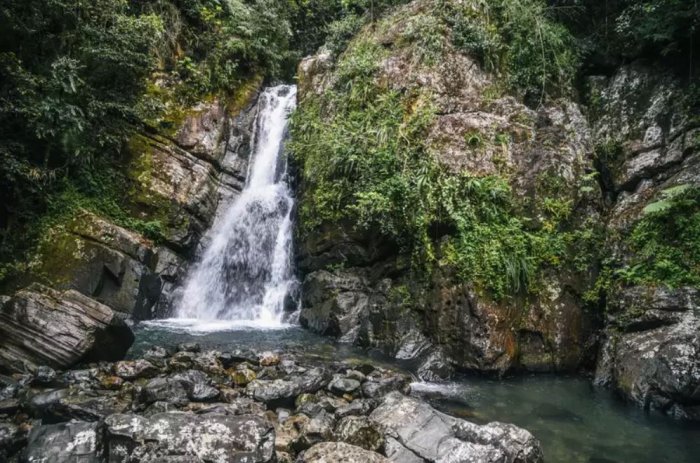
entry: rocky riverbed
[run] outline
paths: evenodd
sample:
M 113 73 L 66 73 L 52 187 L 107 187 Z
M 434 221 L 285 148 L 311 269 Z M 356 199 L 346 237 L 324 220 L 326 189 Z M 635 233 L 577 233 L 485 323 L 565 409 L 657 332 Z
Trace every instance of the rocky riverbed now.
M 543 458 L 539 442 L 526 430 L 498 422 L 479 425 L 441 413 L 421 399 L 409 395 L 411 377 L 401 372 L 362 362 L 308 360 L 291 351 L 203 350 L 196 343 L 185 343 L 172 352 L 160 347 L 151 347 L 137 359 L 89 364 L 80 369 L 58 371 L 41 365 L 33 374 L 0 375 L 0 459 L 16 462 L 308 462 L 541 462 Z

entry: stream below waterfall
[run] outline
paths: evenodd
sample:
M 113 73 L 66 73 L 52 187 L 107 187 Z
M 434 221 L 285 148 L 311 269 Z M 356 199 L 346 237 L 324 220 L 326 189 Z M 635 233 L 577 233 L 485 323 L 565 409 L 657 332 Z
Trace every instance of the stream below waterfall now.
M 494 421 L 510 422 L 529 430 L 542 442 L 546 463 L 661 463 L 695 463 L 700 461 L 700 427 L 675 421 L 664 416 L 648 415 L 632 405 L 625 404 L 610 391 L 592 387 L 588 379 L 571 376 L 539 375 L 494 380 L 478 377 L 467 377 L 445 384 L 413 383 L 412 392 L 428 398 L 435 407 L 447 413 L 479 423 Z M 135 343 L 130 354 L 136 357 L 152 344 L 172 349 L 180 343 L 196 342 L 204 349 L 230 350 L 234 348 L 277 349 L 304 353 L 309 359 L 353 359 L 391 365 L 392 361 L 378 353 L 336 343 L 296 326 L 274 329 L 235 326 L 224 323 L 198 326 L 194 329 L 161 322 L 147 322 L 137 326 Z M 408 368 L 408 365 L 393 362 L 394 368 Z
M 412 366 L 389 359 L 378 353 L 357 348 L 315 335 L 294 325 L 287 296 L 298 285 L 291 264 L 293 195 L 288 184 L 286 158 L 282 156 L 288 118 L 296 103 L 296 89 L 292 85 L 268 88 L 260 95 L 247 183 L 240 195 L 222 208 L 204 241 L 203 251 L 187 277 L 174 312 L 175 318 L 141 323 L 135 327 L 136 339 L 129 356 L 137 357 L 153 344 L 173 349 L 180 343 L 195 342 L 205 349 L 229 350 L 242 348 L 299 352 L 310 360 L 339 359 L 386 364 L 410 372 Z M 412 393 L 423 396 L 442 411 L 480 423 L 492 421 L 510 422 L 527 429 L 541 441 L 547 462 L 655 462 L 694 463 L 700 461 L 700 427 L 677 422 L 665 417 L 646 414 L 633 406 L 626 405 L 609 391 L 592 387 L 589 380 L 579 377 L 541 375 L 494 380 L 477 377 L 464 377 L 449 383 L 413 383 Z

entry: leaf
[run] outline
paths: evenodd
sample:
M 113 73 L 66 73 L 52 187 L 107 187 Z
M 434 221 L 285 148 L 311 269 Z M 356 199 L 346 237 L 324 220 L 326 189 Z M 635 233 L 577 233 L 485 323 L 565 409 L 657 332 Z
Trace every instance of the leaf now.
M 661 200 L 650 204 L 646 206 L 643 210 L 644 215 L 648 214 L 660 212 L 668 209 L 673 206 L 673 201 L 669 200 Z

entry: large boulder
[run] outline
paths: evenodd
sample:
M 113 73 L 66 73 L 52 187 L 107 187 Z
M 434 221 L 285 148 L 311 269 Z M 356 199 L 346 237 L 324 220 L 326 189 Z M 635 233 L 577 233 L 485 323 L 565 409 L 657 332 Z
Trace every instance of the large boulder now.
M 390 355 L 424 365 L 420 371 L 423 379 L 434 380 L 449 376 L 453 368 L 499 373 L 509 370 L 548 371 L 575 371 L 587 362 L 594 350 L 594 326 L 591 314 L 584 309 L 583 296 L 593 279 L 592 257 L 552 259 L 535 270 L 537 282 L 531 282 L 532 291 L 501 297 L 490 292 L 481 281 L 466 281 L 451 260 L 450 244 L 457 240 L 453 224 L 436 223 L 429 233 L 435 249 L 434 258 L 416 263 L 416 255 L 406 255 L 396 241 L 375 229 L 363 231 L 350 217 L 342 217 L 299 232 L 298 263 L 304 277 L 300 323 L 314 331 L 360 345 L 378 347 Z M 363 45 L 379 50 L 369 65 L 379 94 L 409 95 L 404 105 L 415 110 L 426 100 L 433 110 L 424 138 L 426 152 L 448 177 L 499 178 L 510 185 L 513 202 L 512 218 L 521 221 L 529 231 L 576 236 L 601 225 L 602 197 L 591 174 L 596 171 L 590 126 L 580 107 L 570 99 L 544 100 L 533 109 L 514 96 L 502 93 L 502 82 L 449 40 L 450 33 L 433 35 L 440 44 L 439 59 L 423 61 L 424 45 L 411 33 L 417 21 L 425 21 L 447 32 L 452 27 L 434 1 L 416 0 L 390 11 L 376 28 L 362 28 L 347 52 L 334 58 L 325 51 L 304 60 L 299 67 L 300 111 L 322 104 L 327 89 L 352 101 L 344 86 L 333 87 L 348 78 L 344 69 L 354 67 L 354 53 L 363 53 Z M 314 208 L 314 188 L 324 182 L 302 182 L 299 200 Z M 417 278 L 413 269 L 432 266 L 429 278 Z M 329 102 L 327 110 L 331 119 L 336 106 Z
M 105 444 L 109 462 L 138 461 L 142 462 L 179 461 L 214 461 L 224 463 L 244 462 L 257 463 L 269 463 L 275 461 L 275 453 L 274 449 L 275 435 L 274 429 L 268 421 L 260 417 L 247 415 L 239 416 L 216 414 L 195 415 L 190 413 L 171 412 L 155 414 L 148 418 L 136 415 L 112 415 L 106 419 Z
M 480 426 L 443 414 L 424 402 L 397 392 L 388 393 L 369 418 L 376 423 L 384 433 L 387 440 L 386 451 L 387 457 L 392 461 L 440 462 L 444 461 L 510 463 L 532 463 L 544 461 L 539 442 L 527 431 L 508 424 L 494 423 L 484 426 Z
M 29 436 L 27 448 L 22 457 L 21 461 L 28 463 L 39 463 L 43 462 L 60 463 L 72 463 L 76 462 L 87 463 L 104 463 L 100 438 L 101 428 L 99 423 L 71 422 L 52 425 L 35 426 Z
M 54 368 L 65 369 L 82 361 L 117 360 L 122 359 L 134 340 L 134 335 L 122 318 L 106 306 L 74 290 L 60 292 L 38 284 L 34 284 L 18 292 L 0 308 L 0 366 L 6 370 L 22 372 L 28 369 L 34 370 L 40 365 L 47 365 Z
M 636 287 L 625 290 L 610 318 L 606 342 L 601 348 L 595 380 L 597 384 L 612 386 L 632 402 L 648 410 L 655 410 L 678 418 L 700 420 L 700 319 L 697 312 L 700 307 L 700 292 L 693 288 L 670 290 L 666 288 L 642 288 Z
M 151 310 L 161 294 L 161 280 L 156 271 L 159 257 L 153 243 L 139 234 L 125 229 L 105 219 L 83 210 L 77 214 L 66 224 L 54 226 L 42 239 L 36 256 L 31 267 L 32 278 L 46 283 L 58 290 L 74 289 L 107 305 L 114 310 L 141 319 L 151 318 Z

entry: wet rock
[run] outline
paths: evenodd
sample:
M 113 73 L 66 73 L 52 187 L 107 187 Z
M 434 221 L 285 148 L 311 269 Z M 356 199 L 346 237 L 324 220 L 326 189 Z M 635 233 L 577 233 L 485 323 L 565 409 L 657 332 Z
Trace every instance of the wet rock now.
M 263 404 L 256 402 L 249 398 L 245 397 L 240 397 L 229 403 L 222 403 L 200 404 L 193 403 L 188 406 L 188 409 L 200 414 L 209 413 L 232 415 L 257 415 L 261 416 L 265 414 L 266 410 Z
M 60 424 L 37 426 L 32 429 L 28 439 L 28 445 L 22 460 L 31 463 L 49 462 L 54 463 L 72 463 L 76 462 L 87 463 L 102 463 L 100 444 L 100 427 L 98 423 L 73 422 Z
M 216 400 L 220 395 L 219 390 L 212 386 L 212 380 L 207 374 L 199 370 L 189 370 L 175 374 L 171 377 L 172 379 L 180 382 L 185 388 L 189 400 L 206 402 Z
M 339 418 L 343 418 L 349 416 L 358 416 L 367 415 L 375 408 L 376 404 L 373 399 L 356 399 L 349 403 L 349 404 L 339 408 L 336 410 L 335 415 Z
M 700 293 L 694 288 L 679 288 L 675 289 L 634 287 L 623 290 L 611 304 L 608 320 L 610 327 L 599 354 L 595 384 L 614 387 L 632 402 L 648 410 L 656 410 L 677 418 L 700 420 L 700 332 L 700 319 L 696 313 L 700 304 Z
M 322 411 L 304 423 L 299 432 L 299 436 L 294 441 L 292 445 L 297 452 L 308 448 L 319 442 L 329 441 L 333 439 L 333 432 L 335 420 L 331 414 L 324 411 Z
M 122 358 L 135 339 L 130 328 L 108 307 L 76 291 L 71 290 L 60 292 L 38 284 L 34 284 L 28 288 L 17 292 L 9 301 L 0 308 L 0 366 L 13 371 L 22 372 L 28 367 L 35 369 L 40 365 L 46 365 L 53 368 L 68 368 L 81 361 L 118 360 Z
M 259 364 L 262 366 L 274 366 L 280 363 L 280 356 L 270 351 L 266 351 L 261 354 L 259 358 Z
M 133 380 L 141 378 L 149 378 L 158 374 L 160 370 L 147 360 L 141 359 L 136 360 L 116 362 L 113 366 L 113 371 L 115 375 L 127 380 Z
M 175 370 L 180 369 L 188 369 L 192 368 L 194 364 L 195 354 L 191 352 L 182 351 L 176 353 L 168 360 L 168 364 L 170 368 Z
M 408 378 L 401 375 L 389 376 L 391 377 L 373 379 L 369 379 L 364 383 L 362 385 L 362 391 L 364 396 L 368 398 L 379 398 L 390 392 L 398 390 L 403 392 L 407 392 L 410 382 Z
M 336 439 L 371 451 L 380 451 L 384 445 L 384 434 L 379 430 L 377 425 L 370 421 L 367 417 L 361 416 L 349 416 L 340 420 L 335 429 L 335 435 Z
M 388 441 L 393 439 L 387 449 L 393 453 L 386 453 L 390 460 L 399 461 L 400 456 L 413 454 L 427 461 L 500 462 L 542 462 L 542 453 L 539 444 L 527 431 L 516 428 L 511 429 L 508 424 L 504 429 L 493 430 L 489 427 L 481 431 L 478 438 L 462 429 L 473 429 L 471 424 L 436 411 L 426 403 L 403 395 L 396 391 L 385 396 L 382 401 L 369 417 L 384 433 Z M 495 442 L 496 436 L 491 440 L 491 435 L 512 438 L 504 442 Z M 493 423 L 489 426 L 500 428 L 501 424 Z
M 144 360 L 153 360 L 157 361 L 166 359 L 169 355 L 168 351 L 164 348 L 160 346 L 150 346 L 143 355 Z
M 340 376 L 335 376 L 328 386 L 328 389 L 335 394 L 341 396 L 345 394 L 352 394 L 359 390 L 362 384 L 358 380 Z
M 208 351 L 201 353 L 197 354 L 193 359 L 193 367 L 200 370 L 213 374 L 224 374 L 223 366 L 219 359 L 220 353 L 217 351 Z
M 8 461 L 8 457 L 18 451 L 22 446 L 26 444 L 26 435 L 19 427 L 14 424 L 6 422 L 0 422 L 0 461 Z
M 197 343 L 182 343 L 177 346 L 177 351 L 180 352 L 188 352 L 197 353 L 201 352 L 201 346 Z
M 294 376 L 289 379 L 284 380 L 280 379 L 274 380 L 257 380 L 250 382 L 246 388 L 246 393 L 256 400 L 267 403 L 269 405 L 283 405 L 283 403 L 293 403 L 295 398 L 302 393 L 314 393 L 327 386 L 330 380 L 328 372 L 320 368 L 315 368 L 300 376 Z
M 121 413 L 130 409 L 132 401 L 129 396 L 113 392 L 90 390 L 82 390 L 75 388 L 69 388 L 42 392 L 31 397 L 27 404 L 32 416 L 42 419 L 44 423 L 55 423 L 72 420 L 87 421 L 91 422 L 100 420 L 113 413 Z
M 505 456 L 505 462 L 519 463 L 543 461 L 543 454 L 539 443 L 530 432 L 513 425 L 495 422 L 481 426 L 462 420 L 458 420 L 453 429 L 457 438 L 463 441 L 480 445 L 486 445 L 501 450 Z
M 252 381 L 256 379 L 256 373 L 252 369 L 245 367 L 238 367 L 230 371 L 230 375 L 231 379 L 235 385 L 240 387 L 244 387 Z
M 148 405 L 159 401 L 169 403 L 176 406 L 182 406 L 188 404 L 188 392 L 183 382 L 172 378 L 156 378 L 149 381 L 141 390 L 139 396 L 139 401 L 143 404 Z
M 135 415 L 112 415 L 105 420 L 106 429 L 105 438 L 109 462 L 136 461 L 142 462 L 181 461 L 199 461 L 269 463 L 275 460 L 274 441 L 274 430 L 271 424 L 262 418 L 254 416 L 236 416 L 212 414 L 201 415 L 178 412 L 156 414 L 148 418 Z
M 422 381 L 436 382 L 451 378 L 454 373 L 454 369 L 444 353 L 440 350 L 436 349 L 426 356 L 422 361 L 416 372 Z
M 121 377 L 117 376 L 105 376 L 100 380 L 100 384 L 101 388 L 108 390 L 120 390 L 123 386 L 125 382 Z
M 42 241 L 30 272 L 32 281 L 45 282 L 57 290 L 75 290 L 102 303 L 115 311 L 135 319 L 152 319 L 152 309 L 161 294 L 161 278 L 153 271 L 154 257 L 154 244 L 142 236 L 119 226 L 106 219 L 83 210 L 66 224 L 49 230 L 47 239 Z
M 294 448 L 294 444 L 299 437 L 303 429 L 311 419 L 307 416 L 302 414 L 298 415 L 293 415 L 281 422 L 277 421 L 275 424 L 276 437 L 275 446 L 276 450 L 291 454 L 296 454 L 297 452 Z
M 336 463 L 340 462 L 347 463 L 389 463 L 390 460 L 375 452 L 369 451 L 356 446 L 341 442 L 326 442 L 317 444 L 302 454 L 297 461 L 300 463 Z
M 237 349 L 231 351 L 225 352 L 220 355 L 220 360 L 225 368 L 229 368 L 233 366 L 238 363 L 246 362 L 252 365 L 258 365 L 259 359 L 258 354 L 251 350 L 241 349 Z
M 20 400 L 16 398 L 8 398 L 0 400 L 0 415 L 11 415 L 18 411 L 21 405 Z
M 37 368 L 34 374 L 34 379 L 33 377 L 32 383 L 38 385 L 49 386 L 53 384 L 57 379 L 57 374 L 55 370 L 47 366 L 43 365 Z

